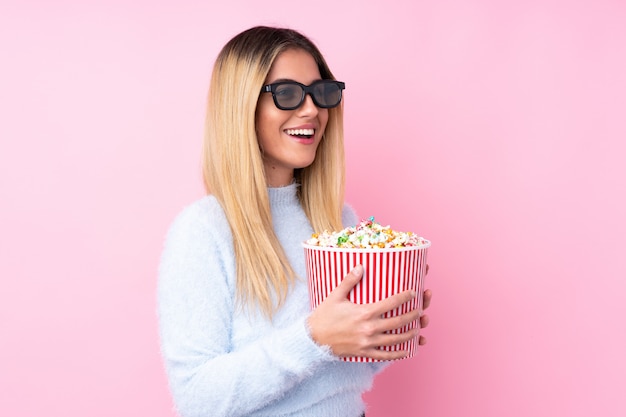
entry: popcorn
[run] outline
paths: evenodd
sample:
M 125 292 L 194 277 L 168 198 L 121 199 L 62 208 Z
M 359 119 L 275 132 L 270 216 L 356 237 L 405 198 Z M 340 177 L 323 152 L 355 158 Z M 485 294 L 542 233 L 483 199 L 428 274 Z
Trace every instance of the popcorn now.
M 396 248 L 418 246 L 425 244 L 427 240 L 411 232 L 401 232 L 391 229 L 390 226 L 383 226 L 375 221 L 373 216 L 369 218 L 362 220 L 358 225 L 349 227 L 337 232 L 333 232 L 325 231 L 321 234 L 316 233 L 304 243 L 309 245 L 322 247 L 339 248 L 374 249 L 379 248 Z

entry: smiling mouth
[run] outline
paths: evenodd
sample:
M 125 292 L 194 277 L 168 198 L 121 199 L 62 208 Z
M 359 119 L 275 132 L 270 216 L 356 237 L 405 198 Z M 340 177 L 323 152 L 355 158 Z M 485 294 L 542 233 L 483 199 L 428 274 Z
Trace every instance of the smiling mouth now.
M 311 138 L 315 135 L 315 130 L 313 129 L 286 129 L 285 132 L 288 135 L 300 138 Z

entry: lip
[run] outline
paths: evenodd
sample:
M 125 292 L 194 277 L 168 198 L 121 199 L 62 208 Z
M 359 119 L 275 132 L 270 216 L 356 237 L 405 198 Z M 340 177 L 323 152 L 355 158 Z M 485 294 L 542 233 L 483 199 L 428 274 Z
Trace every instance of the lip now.
M 303 124 L 302 125 L 289 127 L 284 129 L 283 131 L 286 131 L 292 129 L 313 129 L 316 131 L 317 131 L 317 127 L 313 124 L 309 124 Z
M 317 125 L 310 123 L 289 127 L 283 129 L 283 133 L 287 135 L 290 139 L 296 142 L 303 144 L 311 144 L 315 143 L 318 130 Z M 314 134 L 310 138 L 293 136 L 288 134 L 287 131 L 294 129 L 314 129 Z

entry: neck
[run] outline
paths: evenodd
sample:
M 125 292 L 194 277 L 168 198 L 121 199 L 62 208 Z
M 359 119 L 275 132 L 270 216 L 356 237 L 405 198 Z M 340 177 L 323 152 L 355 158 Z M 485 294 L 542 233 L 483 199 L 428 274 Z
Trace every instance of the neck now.
M 294 174 L 293 170 L 280 172 L 274 168 L 270 167 L 266 169 L 266 182 L 269 187 L 275 188 L 287 186 L 294 182 Z

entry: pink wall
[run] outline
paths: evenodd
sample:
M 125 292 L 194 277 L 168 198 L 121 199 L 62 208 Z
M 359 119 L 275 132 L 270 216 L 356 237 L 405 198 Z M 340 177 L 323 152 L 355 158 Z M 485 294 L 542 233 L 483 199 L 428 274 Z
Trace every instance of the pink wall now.
M 159 354 L 155 317 L 155 277 L 163 236 L 175 213 L 202 194 L 198 165 L 205 97 L 212 62 L 220 47 L 234 34 L 254 24 L 286 24 L 310 35 L 325 53 L 337 76 L 347 82 L 346 101 L 349 199 L 363 216 L 373 215 L 395 227 L 415 230 L 432 240 L 430 286 L 435 291 L 427 344 L 413 360 L 400 362 L 384 373 L 367 396 L 371 416 L 626 416 L 624 396 L 626 365 L 625 303 L 626 75 L 626 4 L 622 1 L 360 1 L 229 1 L 217 6 L 208 1 L 2 1 L 0 22 L 0 416 L 173 416 Z

